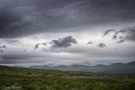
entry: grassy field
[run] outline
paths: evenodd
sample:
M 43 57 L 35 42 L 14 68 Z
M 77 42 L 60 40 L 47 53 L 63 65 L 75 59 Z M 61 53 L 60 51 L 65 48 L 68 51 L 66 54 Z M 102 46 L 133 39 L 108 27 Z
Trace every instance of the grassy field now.
M 133 74 L 110 74 L 96 73 L 78 72 L 70 72 L 54 70 L 40 70 L 36 69 L 18 68 L 0 66 L 0 90 L 135 90 L 135 75 Z

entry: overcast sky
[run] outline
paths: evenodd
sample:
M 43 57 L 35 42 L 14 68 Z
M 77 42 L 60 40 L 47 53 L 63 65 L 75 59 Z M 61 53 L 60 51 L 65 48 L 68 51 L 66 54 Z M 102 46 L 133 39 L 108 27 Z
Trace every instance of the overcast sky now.
M 87 65 L 108 64 L 121 62 L 122 63 L 129 62 L 135 60 L 135 0 L 0 0 L 0 64 L 7 65 L 29 66 L 34 65 L 51 65 L 49 66 L 66 65 L 80 64 Z

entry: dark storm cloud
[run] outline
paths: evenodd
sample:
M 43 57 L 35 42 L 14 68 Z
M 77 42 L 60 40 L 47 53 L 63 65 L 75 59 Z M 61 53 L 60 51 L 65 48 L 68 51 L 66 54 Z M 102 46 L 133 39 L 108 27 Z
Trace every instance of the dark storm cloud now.
M 119 22 L 119 23 L 123 22 L 127 22 L 134 21 L 135 19 L 135 1 L 133 0 L 82 0 L 34 0 L 1 0 L 0 3 L 0 37 L 2 38 L 6 38 L 15 37 L 44 32 L 72 32 L 69 30 L 65 30 L 65 28 L 69 28 L 81 26 L 86 25 L 96 25 L 100 24 L 109 23 Z M 77 30 L 73 30 L 71 31 L 75 31 Z
M 113 33 L 113 35 L 112 39 L 116 41 L 117 43 L 121 43 L 125 41 L 128 41 L 135 42 L 135 26 L 131 27 L 130 27 L 119 30 L 118 31 L 113 29 L 109 30 L 106 31 L 103 36 L 105 36 L 109 34 L 109 33 Z
M 25 35 L 27 31 L 26 30 L 22 30 L 25 29 L 25 26 L 30 25 L 26 22 L 23 22 L 22 20 L 22 16 L 23 15 L 19 14 L 8 7 L 3 7 L 5 8 L 0 8 L 0 37 L 3 37 L 1 38 L 6 37 L 14 37 L 22 35 Z
M 71 46 L 73 44 L 77 44 L 77 43 L 76 39 L 71 36 L 66 36 L 68 37 L 60 38 L 57 40 L 53 40 L 49 43 L 51 43 L 51 48 L 67 48 Z
M 103 48 L 107 46 L 103 43 L 99 43 L 97 46 L 101 48 Z

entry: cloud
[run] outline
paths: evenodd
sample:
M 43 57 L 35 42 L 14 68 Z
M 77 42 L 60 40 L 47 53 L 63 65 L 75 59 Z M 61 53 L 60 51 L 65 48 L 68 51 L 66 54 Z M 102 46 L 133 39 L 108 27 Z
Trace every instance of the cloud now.
M 52 43 L 48 42 L 42 42 L 44 43 L 39 43 L 35 44 L 34 48 L 34 52 L 36 50 L 40 50 L 45 51 L 45 47 L 50 45 Z
M 125 41 L 126 40 L 122 39 L 118 41 L 117 42 L 117 43 L 121 43 Z
M 109 34 L 110 33 L 116 33 L 116 30 L 112 29 L 108 29 L 110 30 L 105 31 L 103 35 L 103 37 Z
M 27 31 L 22 30 L 28 25 L 29 27 L 29 24 L 25 22 L 22 22 L 22 17 L 23 19 L 22 15 L 17 13 L 16 11 L 12 10 L 12 8 L 8 7 L 2 7 L 4 8 L 0 8 L 0 23 L 1 21 L 0 26 L 0 37 L 3 38 L 10 37 L 14 37 L 26 34 L 27 33 L 23 33 Z
M 42 55 L 36 54 L 36 55 L 29 52 L 22 53 L 18 52 L 14 52 L 10 53 L 6 54 L 8 53 L 6 53 L 0 56 L 1 60 L 0 58 L 0 63 L 6 64 L 6 63 L 10 64 L 13 63 L 11 64 L 20 63 L 25 63 L 23 62 L 27 63 L 34 62 L 32 63 L 39 62 L 40 62 L 41 59 L 45 59 L 44 58 Z
M 48 51 L 53 50 L 59 48 L 67 48 L 71 46 L 73 45 L 71 44 L 77 44 L 77 40 L 71 36 L 65 36 L 67 37 L 59 38 L 56 40 L 52 40 L 47 42 L 43 42 L 35 44 L 34 48 L 34 52 L 35 50 L 46 51 L 50 50 Z
M 5 50 L 0 50 L 0 53 L 3 53 L 4 51 Z
M 6 50 L 7 46 L 6 45 L 2 45 L 1 47 L 0 45 L 0 53 L 3 53 L 4 51 L 5 48 Z
M 127 31 L 123 30 L 119 30 L 121 31 L 116 31 L 113 36 L 112 39 L 116 41 L 116 43 L 120 43 L 124 42 L 126 37 L 125 32 Z
M 34 48 L 34 50 L 37 50 L 39 47 L 40 43 L 37 43 Z
M 22 45 L 22 42 L 20 40 L 14 39 L 1 39 L 1 41 L 7 43 L 5 44 L 17 45 Z
M 113 32 L 113 34 L 112 39 L 116 41 L 117 43 L 121 43 L 125 41 L 127 41 L 134 42 L 135 40 L 135 26 L 131 27 L 130 27 L 119 30 L 118 31 L 113 29 L 109 30 L 108 30 L 104 33 L 103 37 L 107 35 L 112 32 Z
M 54 48 L 52 49 L 57 48 L 67 48 L 71 46 L 73 44 L 77 44 L 77 43 L 76 39 L 71 36 L 66 36 L 68 37 L 60 38 L 57 40 L 53 40 L 49 43 L 51 43 L 51 48 Z
M 129 41 L 135 42 L 135 26 L 133 27 L 127 28 L 126 30 L 126 34 L 127 34 L 125 39 Z
M 4 45 L 3 45 L 1 46 L 0 47 L 1 48 L 8 48 Z
M 72 32 L 79 31 L 75 29 L 70 30 L 72 29 L 67 30 L 67 28 L 81 27 L 86 26 L 110 23 L 119 22 L 117 23 L 130 22 L 135 20 L 134 6 L 135 2 L 134 0 L 116 0 L 118 1 L 110 0 L 101 0 L 103 1 L 97 0 L 47 0 L 18 0 L 12 0 L 14 1 L 8 0 L 1 0 L 0 3 L 0 38 L 7 38 L 20 37 L 44 32 L 47 33 L 47 32 L 51 33 L 62 32 Z
M 94 43 L 91 41 L 90 40 L 87 44 L 87 45 L 92 44 Z
M 103 43 L 99 43 L 97 46 L 101 48 L 103 48 L 107 46 Z
M 49 43 L 47 42 L 43 43 L 37 43 L 34 48 L 34 50 L 41 49 L 42 49 Z

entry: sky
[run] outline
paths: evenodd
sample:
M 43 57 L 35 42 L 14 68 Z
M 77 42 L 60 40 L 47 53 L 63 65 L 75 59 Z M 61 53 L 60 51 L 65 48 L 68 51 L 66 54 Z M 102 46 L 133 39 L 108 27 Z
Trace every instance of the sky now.
M 34 65 L 45 65 L 49 66 L 68 65 L 75 65 L 73 64 L 86 65 L 91 66 L 99 64 L 104 64 L 106 65 L 114 63 L 125 63 L 130 62 L 135 60 L 135 0 L 0 0 L 0 65 L 17 66 L 21 66 L 26 67 Z

